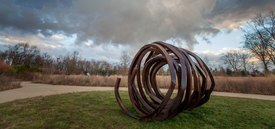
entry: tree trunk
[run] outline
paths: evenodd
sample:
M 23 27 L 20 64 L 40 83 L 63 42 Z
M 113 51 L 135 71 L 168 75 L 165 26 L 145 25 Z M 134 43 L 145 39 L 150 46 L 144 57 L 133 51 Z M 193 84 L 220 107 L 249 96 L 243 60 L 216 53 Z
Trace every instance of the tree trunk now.
M 265 73 L 268 73 L 270 71 L 268 69 L 268 65 L 266 61 L 263 61 L 264 69 Z

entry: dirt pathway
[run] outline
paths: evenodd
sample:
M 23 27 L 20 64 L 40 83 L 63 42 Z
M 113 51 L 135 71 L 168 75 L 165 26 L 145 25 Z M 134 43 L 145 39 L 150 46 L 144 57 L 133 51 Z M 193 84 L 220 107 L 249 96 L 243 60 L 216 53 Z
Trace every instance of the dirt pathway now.
M 113 87 L 93 87 L 75 86 L 57 85 L 41 84 L 37 84 L 29 82 L 21 82 L 22 88 L 14 89 L 12 90 L 0 91 L 0 103 L 2 103 L 20 99 L 29 98 L 39 96 L 45 96 L 57 94 L 70 93 L 74 92 L 93 91 L 110 91 L 114 89 Z M 212 96 L 213 95 L 220 96 L 234 97 L 245 98 L 257 99 L 266 100 L 270 100 L 275 101 L 275 96 L 262 95 L 248 94 L 235 93 L 219 92 L 213 92 Z M 122 90 L 126 91 L 128 89 L 124 87 L 119 89 Z

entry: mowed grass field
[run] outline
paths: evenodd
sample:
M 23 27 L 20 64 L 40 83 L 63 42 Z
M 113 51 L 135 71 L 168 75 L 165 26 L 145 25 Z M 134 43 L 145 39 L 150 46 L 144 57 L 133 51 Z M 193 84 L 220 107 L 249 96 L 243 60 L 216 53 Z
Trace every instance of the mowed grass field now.
M 268 129 L 275 128 L 275 101 L 269 101 L 235 98 L 212 96 L 209 102 L 202 106 L 192 110 L 183 112 L 178 115 L 175 118 L 163 121 L 152 121 L 144 122 L 133 119 L 125 115 L 119 108 L 115 100 L 113 92 L 109 92 L 90 92 L 74 93 L 44 97 L 39 97 L 0 104 L 0 129 L 7 129 L 13 128 L 18 129 L 68 129 L 72 128 L 87 129 L 93 128 L 98 129 L 102 128 L 107 129 L 138 128 L 145 128 L 164 129 L 168 128 L 175 129 L 191 128 L 206 129 L 218 128 L 219 129 Z M 123 92 L 122 97 L 128 106 L 132 110 L 128 97 L 127 92 Z

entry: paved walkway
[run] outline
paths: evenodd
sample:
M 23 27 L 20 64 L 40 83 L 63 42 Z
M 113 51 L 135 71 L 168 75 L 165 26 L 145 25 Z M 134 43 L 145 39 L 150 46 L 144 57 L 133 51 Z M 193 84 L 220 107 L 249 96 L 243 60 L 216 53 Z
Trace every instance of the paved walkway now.
M 39 96 L 44 96 L 58 94 L 87 91 L 111 91 L 115 88 L 111 87 L 93 87 L 75 86 L 57 85 L 41 84 L 37 84 L 29 82 L 21 82 L 22 88 L 13 89 L 13 90 L 0 91 L 0 103 L 2 103 L 20 99 L 29 98 Z M 250 94 L 233 93 L 221 92 L 213 92 L 212 95 L 221 96 L 235 97 L 246 98 L 258 99 L 265 100 L 270 100 L 275 101 L 275 96 L 260 95 Z M 127 90 L 126 86 L 119 89 L 122 90 L 126 91 Z

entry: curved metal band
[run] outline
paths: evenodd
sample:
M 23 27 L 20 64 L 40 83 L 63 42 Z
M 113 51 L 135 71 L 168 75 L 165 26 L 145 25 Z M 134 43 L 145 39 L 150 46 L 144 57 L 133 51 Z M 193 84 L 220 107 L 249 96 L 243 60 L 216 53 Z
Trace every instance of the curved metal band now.
M 190 51 L 182 48 L 178 48 L 172 45 L 160 41 L 149 44 L 142 47 L 135 56 L 129 69 L 128 76 L 128 91 L 131 102 L 137 113 L 130 112 L 125 106 L 120 97 L 119 90 L 120 78 L 118 78 L 115 87 L 115 97 L 122 111 L 131 117 L 142 120 L 162 120 L 173 117 L 184 110 L 188 110 L 199 106 L 205 103 L 209 100 L 210 95 L 214 88 L 215 84 L 214 79 L 209 69 L 203 61 L 196 55 Z M 171 78 L 170 86 L 166 94 L 162 93 L 157 85 L 156 76 L 159 69 L 166 64 L 168 65 Z M 177 93 L 175 97 L 171 97 L 173 93 Z

